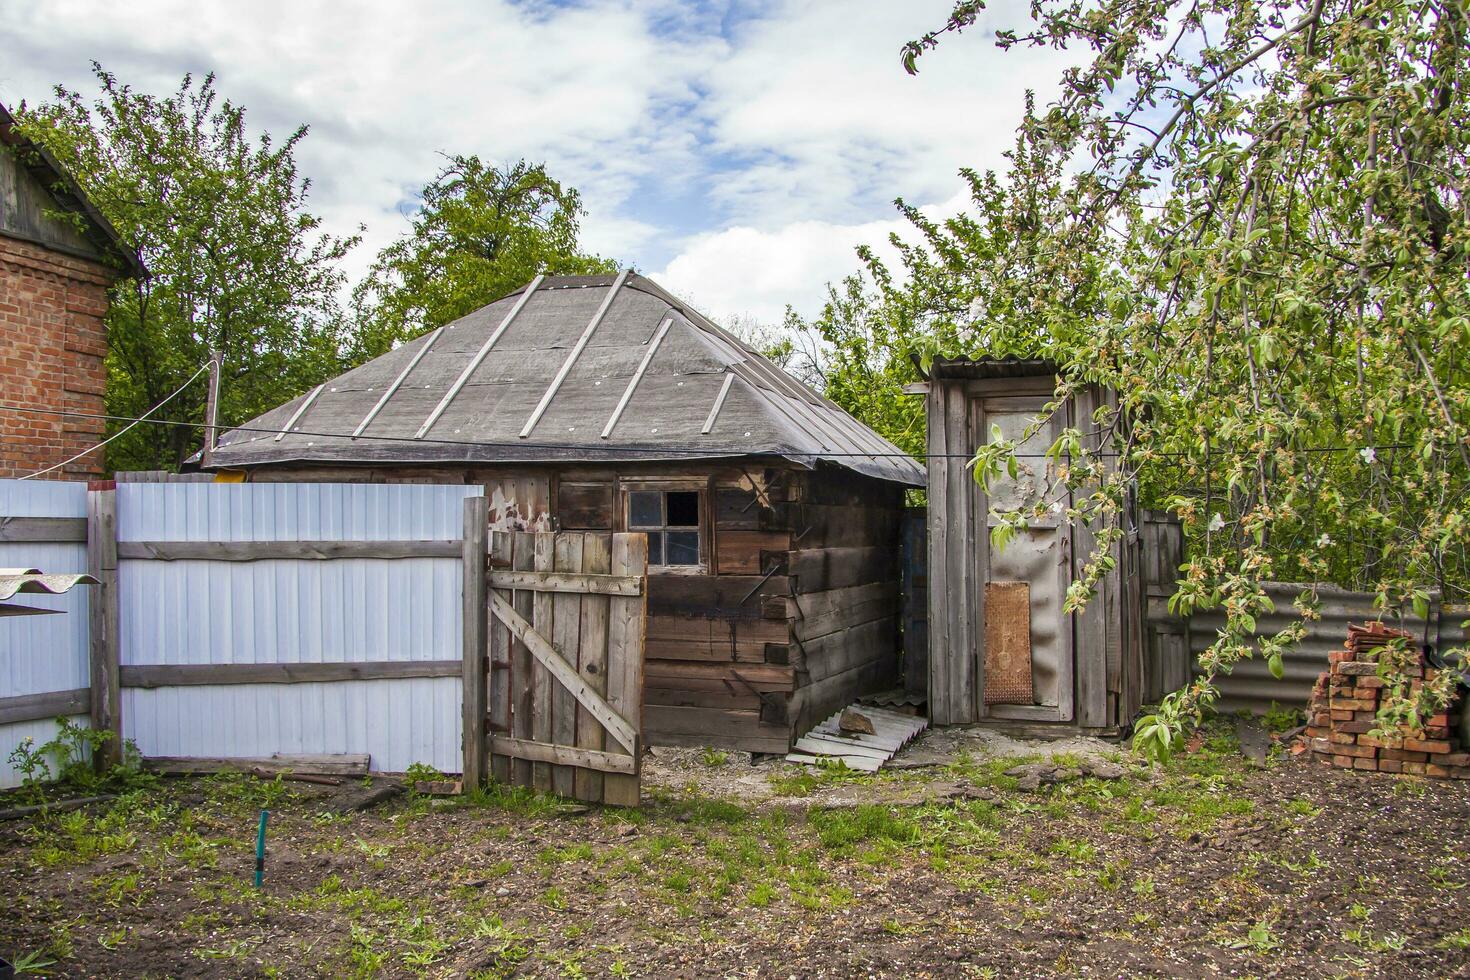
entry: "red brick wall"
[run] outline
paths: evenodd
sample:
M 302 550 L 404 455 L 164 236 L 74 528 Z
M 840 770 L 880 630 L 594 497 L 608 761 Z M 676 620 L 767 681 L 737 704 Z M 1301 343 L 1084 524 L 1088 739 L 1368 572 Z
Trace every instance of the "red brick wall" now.
M 0 405 L 0 478 L 23 476 L 59 462 L 101 441 L 105 424 L 99 419 L 75 418 L 30 413 L 14 408 L 19 405 L 95 414 L 104 413 L 106 333 L 103 317 L 107 308 L 107 289 L 117 274 L 101 265 L 0 234 Z M 103 452 L 99 451 L 47 476 L 54 479 L 84 479 L 103 475 Z

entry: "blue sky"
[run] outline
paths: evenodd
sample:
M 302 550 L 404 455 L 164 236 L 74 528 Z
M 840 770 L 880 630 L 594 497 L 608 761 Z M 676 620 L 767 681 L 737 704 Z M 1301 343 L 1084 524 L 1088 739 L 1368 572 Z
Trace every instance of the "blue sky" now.
M 992 4 L 982 28 L 948 40 L 913 79 L 898 67 L 899 45 L 944 21 L 949 2 L 770 1 L 755 3 L 512 2 L 505 0 L 349 5 L 275 0 L 230 5 L 166 0 L 115 2 L 0 0 L 6 55 L 0 66 L 0 102 L 44 99 L 55 82 L 87 88 L 93 58 L 139 89 L 168 92 L 184 72 L 216 72 L 221 92 L 248 108 L 253 124 L 275 132 L 312 127 L 298 154 L 302 171 L 313 180 L 312 205 L 333 232 L 367 231 L 348 272 L 360 273 L 376 250 L 405 231 L 415 192 L 439 166 L 439 153 L 477 153 L 486 159 L 538 159 L 584 195 L 584 245 L 637 266 L 712 315 L 776 322 L 788 304 L 809 315 L 819 306 L 825 285 L 855 268 L 854 246 L 881 243 L 900 226 L 891 204 L 896 196 L 941 215 L 963 206 L 960 166 L 1000 167 L 1029 87 L 1049 95 L 1063 64 L 1053 51 L 997 53 L 988 34 L 1023 21 L 1027 4 L 1013 0 Z

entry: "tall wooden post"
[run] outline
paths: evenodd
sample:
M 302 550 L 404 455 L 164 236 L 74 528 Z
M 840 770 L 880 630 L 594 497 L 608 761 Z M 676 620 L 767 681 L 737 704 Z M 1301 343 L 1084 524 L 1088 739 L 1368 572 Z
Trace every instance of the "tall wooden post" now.
M 206 466 L 210 465 L 212 455 L 217 445 L 217 432 L 218 406 L 222 356 L 219 351 L 213 351 L 210 356 L 204 439 L 201 454 L 201 465 Z
M 488 652 L 487 633 L 488 500 L 483 496 L 466 498 L 464 502 L 462 614 L 463 648 L 462 714 L 463 781 L 466 789 L 481 785 L 486 779 L 487 665 Z
M 100 583 L 91 590 L 89 606 L 90 626 L 90 709 L 91 725 L 94 730 L 111 732 L 113 736 L 93 760 L 99 768 L 117 764 L 122 759 L 122 732 L 119 675 L 119 617 L 116 506 L 115 484 L 111 481 L 93 481 L 88 492 L 87 532 L 88 570 Z

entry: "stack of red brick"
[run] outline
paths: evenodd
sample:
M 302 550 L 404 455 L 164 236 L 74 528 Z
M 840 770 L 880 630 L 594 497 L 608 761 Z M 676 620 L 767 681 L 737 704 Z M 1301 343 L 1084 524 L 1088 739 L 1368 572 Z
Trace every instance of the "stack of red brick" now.
M 1421 731 L 1400 730 L 1399 734 L 1375 736 L 1368 734 L 1380 726 L 1376 716 L 1385 682 L 1378 676 L 1378 652 L 1393 639 L 1408 635 L 1379 623 L 1350 626 L 1345 650 L 1329 653 L 1330 669 L 1318 677 L 1309 705 L 1308 745 L 1324 763 L 1359 770 L 1417 774 L 1443 778 L 1470 778 L 1470 756 L 1455 736 L 1454 720 L 1448 712 L 1431 716 Z M 1405 670 L 1414 691 L 1436 676 L 1435 668 L 1424 665 L 1422 653 L 1411 653 L 1410 664 Z M 1450 710 L 1459 710 L 1458 702 Z

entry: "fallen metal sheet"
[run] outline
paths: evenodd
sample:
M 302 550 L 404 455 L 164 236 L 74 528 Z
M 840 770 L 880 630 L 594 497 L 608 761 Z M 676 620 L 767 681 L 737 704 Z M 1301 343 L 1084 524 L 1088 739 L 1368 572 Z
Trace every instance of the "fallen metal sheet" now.
M 877 771 L 905 746 L 928 727 L 928 718 L 857 704 L 835 713 L 798 740 L 786 757 L 787 761 L 808 764 L 840 761 L 850 768 L 862 771 Z M 840 727 L 840 720 L 845 710 L 855 711 L 866 717 L 874 727 L 874 734 L 843 732 Z

